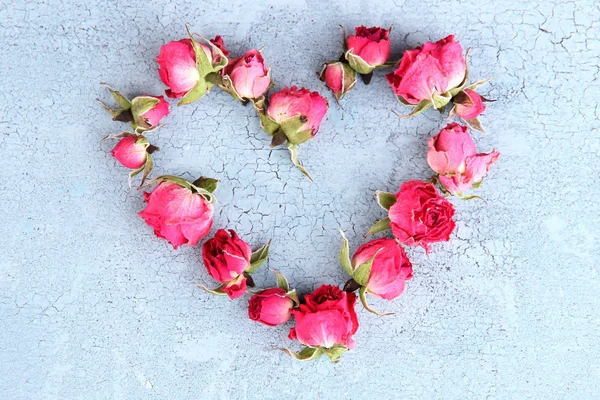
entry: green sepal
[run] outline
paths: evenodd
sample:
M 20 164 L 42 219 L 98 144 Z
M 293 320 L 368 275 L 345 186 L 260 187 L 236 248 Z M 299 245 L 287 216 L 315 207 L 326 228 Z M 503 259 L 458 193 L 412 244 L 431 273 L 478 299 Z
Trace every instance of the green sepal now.
M 444 93 L 440 95 L 436 93 L 432 93 L 431 100 L 432 104 L 434 108 L 439 110 L 446 106 L 446 104 L 448 104 L 452 98 L 452 94 L 448 92 L 449 93 Z
M 379 251 L 377 251 L 368 261 L 358 266 L 353 270 L 352 277 L 360 286 L 364 287 L 367 285 L 371 271 L 373 262 L 377 255 Z
M 486 133 L 485 129 L 482 126 L 478 118 L 476 116 L 476 118 L 465 120 L 464 121 L 468 126 L 471 129 L 479 131 L 483 133 Z
M 332 363 L 338 363 L 340 358 L 344 353 L 348 351 L 348 347 L 338 344 L 337 344 L 329 348 L 325 348 L 321 347 L 322 352 L 327 356 Z
M 113 117 L 113 120 L 118 117 L 121 113 L 125 112 L 128 110 L 118 109 L 112 109 L 102 102 L 101 100 L 97 99 L 96 99 L 98 102 L 104 109 L 106 111 Z
M 394 112 L 398 117 L 403 118 L 409 118 L 417 115 L 425 111 L 430 108 L 432 104 L 431 100 L 422 100 L 422 101 L 417 104 L 417 105 L 413 107 L 412 111 L 408 114 L 406 115 L 402 115 L 396 112 Z M 398 98 L 402 103 L 401 97 L 402 96 L 398 96 Z
M 214 193 L 217 188 L 220 181 L 217 179 L 202 176 L 192 183 L 194 185 L 207 191 L 211 193 Z
M 344 270 L 348 275 L 352 276 L 353 273 L 352 268 L 350 256 L 349 243 L 343 231 L 340 228 L 340 232 L 342 237 L 342 247 L 340 253 L 340 262 Z
M 135 98 L 131 102 L 131 111 L 136 127 L 140 127 L 146 129 L 152 127 L 148 123 L 146 119 L 142 115 L 154 107 L 159 104 L 160 100 L 154 97 L 146 96 L 140 96 Z
M 289 283 L 286 277 L 278 271 L 273 269 L 271 271 L 273 272 L 276 278 L 277 286 L 279 288 L 284 290 L 289 293 L 290 289 Z
M 214 194 L 202 188 L 198 187 L 186 180 L 182 178 L 171 175 L 163 175 L 156 178 L 151 181 L 144 187 L 157 183 L 164 181 L 175 183 L 192 191 L 193 193 L 202 195 L 209 203 L 213 204 L 216 202 L 216 198 Z
M 485 179 L 481 179 L 481 180 L 471 185 L 471 189 L 476 189 L 480 188 L 480 187 L 482 184 L 484 180 Z
M 387 217 L 383 219 L 378 221 L 365 233 L 365 237 L 369 235 L 378 233 L 386 231 L 391 229 L 390 223 L 391 223 L 389 217 Z
M 306 346 L 302 350 L 298 352 L 294 352 L 288 349 L 284 348 L 277 348 L 282 351 L 289 356 L 293 357 L 295 359 L 301 361 L 310 361 L 318 359 L 323 353 L 323 350 L 320 348 Z
M 288 144 L 288 149 L 290 152 L 290 156 L 291 160 L 296 167 L 312 182 L 313 180 L 307 170 L 303 167 L 298 158 L 298 146 L 294 144 Z
M 381 313 L 370 308 L 367 302 L 366 295 L 367 290 L 366 287 L 361 287 L 360 291 L 359 292 L 359 297 L 362 304 L 365 309 L 369 312 L 379 316 L 385 316 L 394 315 L 394 313 L 392 312 Z
M 303 130 L 304 124 L 305 126 L 307 120 L 306 116 L 302 115 L 299 115 L 292 117 L 285 120 L 280 123 L 280 128 L 285 134 L 287 138 L 289 143 L 297 145 L 303 143 L 312 138 L 312 130 Z
M 246 272 L 250 274 L 254 272 L 265 262 L 268 257 L 269 250 L 271 242 L 270 240 L 267 244 L 261 247 L 252 253 L 250 261 L 251 266 Z
M 352 53 L 352 48 L 345 52 L 345 57 L 349 64 L 352 69 L 361 74 L 368 74 L 376 68 L 366 62 L 359 56 Z
M 214 295 L 225 296 L 228 294 L 223 290 L 223 287 L 226 285 L 221 285 L 214 289 L 210 289 L 200 284 L 196 284 L 196 286 L 200 288 L 206 292 Z
M 376 199 L 378 203 L 383 209 L 388 210 L 397 202 L 395 194 L 387 192 L 381 191 L 376 191 L 375 196 L 376 194 Z
M 294 307 L 298 306 L 300 303 L 300 302 L 299 298 L 295 289 L 294 289 L 287 292 L 287 296 L 294 302 Z
M 101 83 L 101 85 L 105 86 L 109 91 L 115 100 L 119 105 L 122 109 L 127 110 L 131 108 L 131 104 L 129 100 L 123 95 L 118 91 L 113 89 L 105 83 Z
M 261 95 L 261 97 L 252 101 L 255 109 L 259 117 L 261 126 L 266 133 L 270 135 L 274 135 L 276 131 L 280 128 L 279 124 L 269 117 L 266 112 L 265 97 Z
M 463 200 L 471 200 L 478 199 L 483 201 L 487 203 L 485 199 L 477 195 L 464 195 L 464 193 L 462 192 L 452 193 L 455 195 L 460 199 Z
M 272 139 L 270 146 L 275 147 L 283 144 L 287 142 L 287 137 L 284 132 L 280 129 L 276 129 L 278 130 L 273 134 Z
M 473 90 L 477 89 L 476 88 L 485 84 L 491 80 L 491 78 L 487 78 L 489 79 L 484 79 L 471 84 L 467 86 L 463 89 L 462 90 L 468 89 Z
M 194 102 L 198 100 L 203 97 L 206 93 L 208 89 L 207 82 L 201 77 L 196 86 L 183 97 L 177 104 L 179 106 L 189 104 Z

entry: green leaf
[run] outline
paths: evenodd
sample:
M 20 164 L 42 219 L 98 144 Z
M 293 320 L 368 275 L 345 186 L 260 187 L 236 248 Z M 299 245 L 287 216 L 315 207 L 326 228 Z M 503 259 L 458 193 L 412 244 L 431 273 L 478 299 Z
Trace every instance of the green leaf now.
M 337 344 L 329 348 L 320 348 L 323 352 L 329 359 L 332 363 L 336 363 L 339 362 L 340 357 L 349 349 L 347 347 L 342 345 Z
M 122 108 L 126 110 L 131 108 L 131 104 L 128 99 L 124 96 L 118 91 L 113 89 L 109 86 L 103 83 L 101 84 L 106 87 L 109 91 L 115 100 Z
M 351 68 L 360 74 L 368 74 L 372 72 L 376 67 L 370 65 L 366 62 L 359 56 L 352 53 L 352 49 L 350 49 L 345 53 L 345 57 L 349 64 Z
M 323 353 L 322 348 L 308 347 L 308 346 L 303 348 L 300 352 L 294 352 L 288 349 L 282 348 L 277 348 L 290 356 L 301 361 L 309 361 L 318 359 Z
M 389 230 L 391 229 L 389 216 L 385 218 L 376 222 L 367 232 L 364 236 L 368 236 L 369 235 L 378 233 Z
M 193 89 L 189 92 L 178 102 L 178 106 L 184 105 L 192 103 L 196 101 L 204 96 L 208 88 L 205 79 L 201 78 Z
M 309 178 L 312 183 L 313 179 L 308 172 L 302 165 L 298 159 L 298 146 L 294 144 L 289 144 L 287 149 L 291 152 L 290 153 L 291 160 L 296 167 L 305 175 Z
M 372 267 L 373 262 L 377 255 L 379 251 L 377 251 L 370 260 L 362 264 L 361 264 L 355 268 L 351 276 L 358 284 L 364 287 L 367 285 Z
M 449 103 L 452 97 L 451 93 L 446 93 L 439 95 L 437 93 L 433 93 L 431 97 L 431 101 L 434 108 L 437 109 L 441 109 L 446 106 L 445 105 Z
M 246 272 L 248 273 L 252 273 L 258 269 L 266 260 L 268 257 L 269 249 L 271 244 L 271 240 L 268 243 L 260 248 L 253 252 L 250 260 L 251 266 Z
M 396 203 L 396 195 L 392 193 L 381 191 L 376 191 L 376 199 L 378 203 L 383 209 L 388 210 Z
M 429 100 L 423 100 L 417 104 L 408 115 L 401 115 L 394 111 L 395 114 L 400 118 L 409 118 L 417 115 L 423 112 L 432 106 L 432 102 Z
M 211 193 L 214 193 L 217 188 L 220 181 L 217 179 L 202 176 L 192 183 L 194 184 L 193 185 L 203 189 Z
M 348 275 L 352 276 L 352 268 L 350 256 L 349 245 L 348 241 L 345 236 L 343 231 L 340 228 L 340 232 L 342 237 L 342 247 L 340 253 L 340 262 L 343 268 Z
M 290 290 L 289 283 L 285 276 L 278 271 L 277 270 L 273 270 L 271 271 L 275 274 L 277 285 L 277 287 L 282 289 L 289 293 Z
M 369 307 L 368 302 L 367 304 L 366 293 L 367 289 L 364 287 L 362 287 L 359 292 L 359 297 L 362 304 L 365 309 L 369 312 L 379 316 L 385 316 L 394 315 L 394 313 L 393 312 L 383 313 L 378 312 Z
M 224 296 L 226 296 L 227 295 L 225 291 L 223 289 L 224 285 L 220 285 L 220 286 L 214 289 L 210 289 L 201 284 L 197 284 L 195 285 L 208 293 L 215 295 Z

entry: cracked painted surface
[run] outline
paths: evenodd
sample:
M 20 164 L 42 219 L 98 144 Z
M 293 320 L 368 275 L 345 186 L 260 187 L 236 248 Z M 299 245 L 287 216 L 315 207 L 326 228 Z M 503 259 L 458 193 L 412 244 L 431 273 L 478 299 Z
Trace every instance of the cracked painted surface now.
M 357 0 L 336 0 L 324 7 L 315 0 L 207 4 L 188 0 L 107 3 L 97 7 L 70 0 L 13 1 L 0 3 L 0 158 L 0 238 L 0 392 L 5 399 L 278 399 L 283 397 L 337 399 L 400 398 L 573 399 L 596 398 L 600 393 L 600 303 L 598 203 L 600 14 L 597 1 L 549 1 L 541 3 L 512 1 L 381 1 L 375 8 Z M 127 190 L 126 172 L 108 154 L 111 145 L 98 139 L 126 127 L 110 121 L 94 98 L 110 99 L 99 83 L 104 81 L 128 95 L 162 93 L 154 59 L 162 42 L 183 37 L 185 21 L 206 36 L 221 34 L 233 54 L 262 45 L 278 89 L 295 83 L 327 93 L 315 75 L 321 62 L 339 56 L 340 25 L 393 25 L 393 53 L 453 33 L 470 52 L 471 79 L 494 78 L 481 93 L 496 100 L 481 118 L 489 134 L 474 134 L 480 150 L 500 149 L 502 156 L 479 192 L 488 202 L 457 202 L 458 227 L 452 242 L 435 246 L 429 258 L 420 250 L 410 250 L 416 272 L 404 295 L 392 304 L 373 300 L 373 306 L 398 315 L 382 319 L 361 311 L 356 351 L 346 354 L 340 364 L 295 362 L 271 348 L 289 344 L 286 327 L 268 328 L 246 320 L 246 302 L 209 296 L 192 286 L 197 282 L 212 284 L 201 265 L 198 247 L 175 251 L 154 235 L 135 214 L 142 208 L 142 195 Z M 427 137 L 437 133 L 445 122 L 433 112 L 407 121 L 392 116 L 396 102 L 380 72 L 369 87 L 360 84 L 345 98 L 343 111 L 333 103 L 317 138 L 301 147 L 301 158 L 317 182 L 311 184 L 290 164 L 286 150 L 271 150 L 253 112 L 217 90 L 198 103 L 174 110 L 165 127 L 149 136 L 162 150 L 155 154 L 156 174 L 169 172 L 195 179 L 200 173 L 222 179 L 215 227 L 232 227 L 257 247 L 272 238 L 272 256 L 256 277 L 259 284 L 273 284 L 267 267 L 281 270 L 300 291 L 308 291 L 323 282 L 341 284 L 347 279 L 338 263 L 339 227 L 345 230 L 354 250 L 373 221 L 383 215 L 371 196 L 376 189 L 395 191 L 403 180 L 430 176 L 425 157 Z

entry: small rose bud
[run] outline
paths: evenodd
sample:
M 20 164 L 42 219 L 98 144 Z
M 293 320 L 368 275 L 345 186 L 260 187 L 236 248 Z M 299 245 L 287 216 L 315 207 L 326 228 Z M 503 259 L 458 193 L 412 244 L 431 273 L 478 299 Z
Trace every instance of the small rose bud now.
M 295 339 L 308 346 L 330 349 L 336 345 L 343 346 L 347 349 L 352 349 L 355 343 L 352 337 L 360 327 L 355 309 L 356 297 L 355 293 L 347 293 L 332 285 L 323 285 L 310 294 L 305 296 L 305 303 L 300 305 L 298 309 L 291 310 L 296 322 L 296 326 L 290 330 L 289 339 Z
M 138 169 L 145 165 L 148 154 L 147 150 L 149 143 L 147 139 L 142 136 L 132 135 L 130 136 L 126 136 L 122 138 L 111 152 L 111 155 L 127 168 L 132 169 Z
M 480 183 L 500 155 L 497 151 L 477 154 L 475 144 L 466 127 L 455 123 L 451 123 L 441 130 L 439 134 L 429 139 L 428 144 L 427 162 L 434 171 L 439 174 L 439 181 L 452 193 L 460 193 L 471 188 L 473 184 Z
M 413 180 L 402 184 L 396 196 L 396 202 L 389 208 L 389 216 L 392 233 L 400 243 L 410 246 L 422 246 L 428 254 L 430 248 L 430 244 L 442 241 L 448 241 L 456 225 L 453 219 L 455 211 L 453 205 L 438 193 L 434 185 L 418 180 Z
M 356 73 L 348 64 L 340 62 L 326 63 L 321 71 L 320 78 L 333 93 L 338 101 L 343 98 L 345 94 L 355 86 L 356 82 Z
M 150 129 L 158 126 L 163 118 L 169 114 L 169 105 L 163 96 L 140 96 L 135 98 L 131 102 L 131 111 L 133 116 L 134 124 L 138 127 L 145 129 Z
M 466 72 L 466 63 L 460 43 L 453 40 L 455 36 L 451 35 L 435 43 L 427 42 L 421 47 L 404 52 L 399 67 L 392 73 L 386 75 L 389 84 L 398 98 L 406 103 L 415 105 L 424 100 L 430 100 L 435 97 L 436 101 L 435 108 L 440 108 L 446 105 L 452 97 L 450 91 L 459 87 L 464 83 Z
M 285 290 L 280 288 L 270 288 L 255 294 L 250 298 L 248 312 L 250 320 L 251 319 L 269 326 L 275 326 L 287 322 L 290 318 L 294 303 Z
M 465 89 L 456 95 L 453 100 L 455 105 L 454 110 L 458 117 L 466 121 L 477 118 L 486 108 L 480 95 L 472 89 Z
M 315 136 L 318 131 L 320 124 L 328 109 L 328 101 L 317 92 L 312 92 L 302 87 L 299 91 L 296 86 L 289 88 L 285 88 L 271 96 L 267 113 L 270 119 L 277 123 L 291 144 L 299 144 L 306 141 Z
M 371 269 L 366 286 L 367 292 L 375 296 L 388 300 L 392 300 L 401 295 L 405 288 L 405 282 L 413 277 L 412 269 L 412 265 L 403 248 L 399 245 L 397 240 L 382 238 L 371 241 L 360 246 L 356 251 L 352 259 L 352 265 L 353 269 L 357 269 L 360 265 L 368 262 L 372 259 Z
M 137 214 L 153 229 L 156 236 L 166 239 L 176 249 L 180 246 L 186 244 L 196 246 L 200 240 L 207 236 L 213 224 L 213 205 L 204 194 L 197 193 L 188 182 L 180 178 L 173 178 L 169 177 L 160 182 L 153 191 L 144 193 L 147 204 L 146 208 Z
M 271 84 L 270 69 L 267 69 L 262 55 L 258 50 L 254 49 L 247 52 L 241 57 L 230 61 L 222 71 L 223 77 L 230 82 L 230 86 L 226 86 L 226 90 L 231 91 L 233 96 L 242 99 L 256 99 L 265 94 Z
M 390 54 L 390 49 L 389 30 L 384 29 L 377 27 L 366 28 L 365 26 L 361 26 L 354 29 L 356 34 L 348 37 L 347 42 L 348 49 L 345 56 L 352 68 L 357 72 L 361 74 L 367 74 L 371 72 L 378 66 L 385 64 Z
M 243 273 L 251 267 L 251 262 L 252 250 L 249 244 L 241 239 L 234 230 L 227 231 L 223 229 L 219 229 L 212 238 L 206 241 L 202 247 L 202 256 L 203 262 L 211 277 L 223 285 L 222 289 L 231 299 L 235 299 L 245 294 L 247 285 L 247 278 Z

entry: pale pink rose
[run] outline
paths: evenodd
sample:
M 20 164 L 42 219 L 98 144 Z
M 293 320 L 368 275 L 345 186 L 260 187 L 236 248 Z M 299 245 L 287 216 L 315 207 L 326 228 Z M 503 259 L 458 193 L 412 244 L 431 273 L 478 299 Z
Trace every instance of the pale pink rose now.
M 477 118 L 481 113 L 485 111 L 486 107 L 483 103 L 482 97 L 476 92 L 470 89 L 465 89 L 458 94 L 453 101 L 455 105 L 454 109 L 456 113 L 461 119 L 465 120 L 469 120 Z
M 289 88 L 285 88 L 279 92 L 273 94 L 270 99 L 270 103 L 267 112 L 268 116 L 276 122 L 281 123 L 291 118 L 301 116 L 306 120 L 304 124 L 298 131 L 311 131 L 313 137 L 317 133 L 321 122 L 328 109 L 328 102 L 317 92 L 313 92 L 302 87 L 299 91 L 296 86 Z
M 224 75 L 228 75 L 231 80 L 233 87 L 240 98 L 247 99 L 255 99 L 265 94 L 271 82 L 270 73 L 266 66 L 262 55 L 258 50 L 252 49 L 238 59 L 230 60 L 227 66 L 222 70 Z

